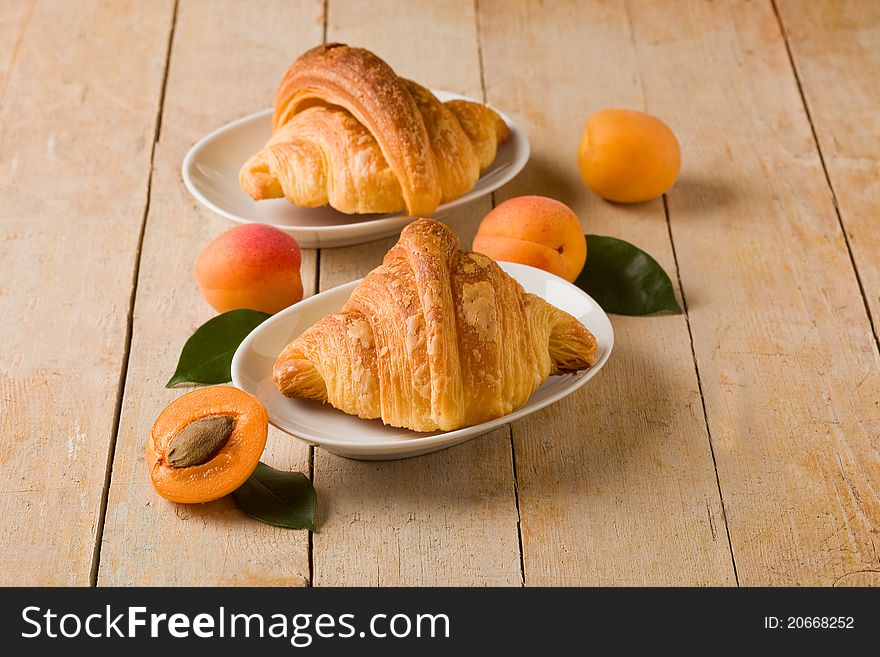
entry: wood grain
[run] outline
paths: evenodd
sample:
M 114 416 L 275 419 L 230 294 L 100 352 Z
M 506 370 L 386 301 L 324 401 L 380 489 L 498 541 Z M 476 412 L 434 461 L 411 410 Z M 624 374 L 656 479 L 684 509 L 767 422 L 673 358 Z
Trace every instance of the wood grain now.
M 779 14 L 786 32 L 794 64 L 799 74 L 803 92 L 836 199 L 837 206 L 873 318 L 876 337 L 880 320 L 880 218 L 877 211 L 880 206 L 880 84 L 880 4 L 871 0 L 819 1 L 804 4 L 785 1 L 778 3 Z
M 279 1 L 261 4 L 257 21 L 253 6 L 233 1 L 186 0 L 180 3 L 167 81 L 161 136 L 158 146 L 135 308 L 133 340 L 101 554 L 99 585 L 305 585 L 309 580 L 308 533 L 261 525 L 236 509 L 230 497 L 207 505 L 175 505 L 160 498 L 152 491 L 144 459 L 144 443 L 154 419 L 165 405 L 184 392 L 163 387 L 176 362 L 180 347 L 195 328 L 215 314 L 200 297 L 191 275 L 197 254 L 212 238 L 232 225 L 197 205 L 182 184 L 179 171 L 186 150 L 203 134 L 236 118 L 271 105 L 276 84 L 298 53 L 321 42 L 323 10 L 321 1 L 291 3 Z M 303 444 L 273 429 L 263 459 L 274 467 L 308 472 L 308 450 Z M 302 272 L 305 285 L 314 281 L 314 254 L 306 254 Z
M 171 18 L 171 2 L 56 2 L 4 2 L 0 19 L 0 205 L 0 311 L 3 317 L 3 338 L 0 342 L 0 463 L 3 473 L 0 503 L 0 584 L 88 585 L 126 340 L 127 320 L 140 224 L 144 209 L 151 148 Z
M 880 322 L 880 140 L 880 6 L 868 0 L 763 0 L 571 2 L 282 0 L 255 5 L 234 0 L 180 0 L 133 0 L 4 0 L 0 5 L 0 306 L 4 319 L 0 362 L 0 585 L 87 585 L 97 565 L 98 584 L 385 585 L 518 585 L 523 583 L 517 526 L 521 516 L 525 584 L 608 584 L 880 585 L 880 448 L 880 355 L 876 344 Z M 200 506 L 171 505 L 152 492 L 143 456 L 145 437 L 161 408 L 186 391 L 163 388 L 187 336 L 213 313 L 196 291 L 191 270 L 199 250 L 230 224 L 200 207 L 182 186 L 179 163 L 192 143 L 212 128 L 270 105 L 277 80 L 298 54 L 326 38 L 372 48 L 403 74 L 427 85 L 489 98 L 528 130 L 534 154 L 528 167 L 496 200 L 530 192 L 555 197 L 576 208 L 588 232 L 620 236 L 651 252 L 681 285 L 689 315 L 613 319 L 618 344 L 606 371 L 575 396 L 502 430 L 434 455 L 390 463 L 345 460 L 271 430 L 265 461 L 278 468 L 314 471 L 320 514 L 310 562 L 308 533 L 271 528 L 244 517 L 229 500 Z M 684 171 L 664 204 L 614 205 L 598 200 L 577 177 L 575 154 L 583 121 L 608 105 L 645 109 L 669 122 L 683 143 Z M 303 254 L 306 293 L 359 277 L 378 264 L 393 239 L 340 249 Z M 492 201 L 484 199 L 445 217 L 467 245 Z
M 669 193 L 669 214 L 686 297 L 739 581 L 745 585 L 830 585 L 852 572 L 877 569 L 880 474 L 877 437 L 880 433 L 878 352 L 773 7 L 769 2 L 681 2 L 631 4 L 633 32 L 648 104 L 658 115 L 674 117 L 683 146 L 685 166 L 679 184 Z
M 612 317 L 617 342 L 608 366 L 594 381 L 569 398 L 512 425 L 522 521 L 525 576 L 527 585 L 715 585 L 736 583 L 685 317 L 668 315 L 645 318 Z M 515 3 L 481 0 L 479 8 L 487 99 L 510 113 L 527 128 L 533 155 L 525 171 L 498 194 L 498 201 L 523 194 L 543 194 L 565 202 L 578 213 L 587 232 L 612 235 L 631 241 L 652 254 L 675 279 L 675 266 L 662 201 L 629 206 L 604 203 L 584 186 L 577 173 L 576 152 L 583 124 L 589 115 L 608 106 L 653 110 L 640 77 L 642 66 L 631 40 L 627 7 L 622 3 Z M 661 114 L 679 132 L 687 127 L 674 112 Z
M 22 43 L 33 13 L 36 4 L 35 0 L 12 0 L 4 3 L 0 9 L 0 107 L 6 108 L 3 104 L 12 78 L 12 74 L 20 60 Z
M 514 488 L 509 438 L 506 428 L 442 452 L 401 461 L 361 462 L 340 458 L 321 449 L 315 449 L 314 478 L 319 496 L 327 502 L 320 512 L 319 531 L 314 538 L 314 576 L 316 585 L 517 585 L 521 583 Z M 329 0 L 328 39 L 368 47 L 387 60 L 398 73 L 432 87 L 481 97 L 480 75 L 473 2 L 464 1 L 438 3 L 398 1 L 367 4 L 353 0 Z M 395 238 L 354 247 L 321 251 L 320 285 L 323 290 L 364 275 L 377 265 Z M 468 245 L 480 218 L 489 210 L 488 198 L 444 218 Z M 430 25 L 430 40 L 424 35 Z

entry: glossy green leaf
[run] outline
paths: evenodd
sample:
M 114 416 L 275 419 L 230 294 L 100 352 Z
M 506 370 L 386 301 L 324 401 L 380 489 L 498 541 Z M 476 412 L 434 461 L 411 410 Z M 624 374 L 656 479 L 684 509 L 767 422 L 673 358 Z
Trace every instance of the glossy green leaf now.
M 231 380 L 231 363 L 234 352 L 247 335 L 257 326 L 272 315 L 248 309 L 236 309 L 216 316 L 200 326 L 186 342 L 181 352 L 176 371 L 165 387 L 172 387 L 181 383 L 214 384 L 224 383 Z
M 594 235 L 587 235 L 587 262 L 575 284 L 593 297 L 606 312 L 623 315 L 645 315 L 665 310 L 678 314 L 683 312 L 676 299 L 671 279 L 653 257 L 630 243 L 613 237 Z
M 245 483 L 233 493 L 233 498 L 240 509 L 250 516 L 265 523 L 286 528 L 314 530 L 317 500 L 316 493 L 311 481 L 302 473 L 277 470 L 261 462 Z

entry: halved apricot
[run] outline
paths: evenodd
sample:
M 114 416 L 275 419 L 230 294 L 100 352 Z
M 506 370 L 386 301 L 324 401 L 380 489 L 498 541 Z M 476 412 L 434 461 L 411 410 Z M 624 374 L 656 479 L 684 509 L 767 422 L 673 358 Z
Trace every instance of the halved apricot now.
M 267 411 L 254 397 L 236 388 L 228 386 L 213 386 L 194 390 L 180 397 L 166 407 L 158 417 L 147 440 L 146 455 L 153 487 L 161 496 L 171 501 L 183 503 L 201 503 L 218 499 L 234 491 L 244 483 L 255 469 L 265 446 L 268 429 Z

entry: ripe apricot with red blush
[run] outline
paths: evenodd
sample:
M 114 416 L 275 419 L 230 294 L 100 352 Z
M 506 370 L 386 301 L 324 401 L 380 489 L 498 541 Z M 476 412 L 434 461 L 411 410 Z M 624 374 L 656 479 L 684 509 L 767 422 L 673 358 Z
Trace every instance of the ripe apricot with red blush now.
M 303 296 L 301 277 L 301 250 L 295 239 L 277 228 L 262 224 L 242 224 L 221 234 L 203 250 L 196 263 L 195 276 L 200 292 L 209 304 L 220 313 L 243 307 L 268 313 L 275 313 L 301 300 Z
M 513 262 L 532 266 L 555 274 L 569 281 L 574 281 L 582 270 L 587 256 L 586 240 L 577 215 L 565 204 L 550 198 L 539 196 L 522 196 L 507 200 L 488 213 L 481 223 L 473 243 L 473 250 L 480 252 L 496 260 Z

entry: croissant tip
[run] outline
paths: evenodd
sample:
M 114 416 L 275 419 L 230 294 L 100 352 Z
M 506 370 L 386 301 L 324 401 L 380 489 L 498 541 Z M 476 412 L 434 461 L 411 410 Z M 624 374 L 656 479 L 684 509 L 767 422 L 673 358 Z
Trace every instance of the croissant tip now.
M 454 235 L 454 232 L 443 222 L 430 217 L 418 216 L 402 230 L 401 235 L 422 232 L 438 233 Z

